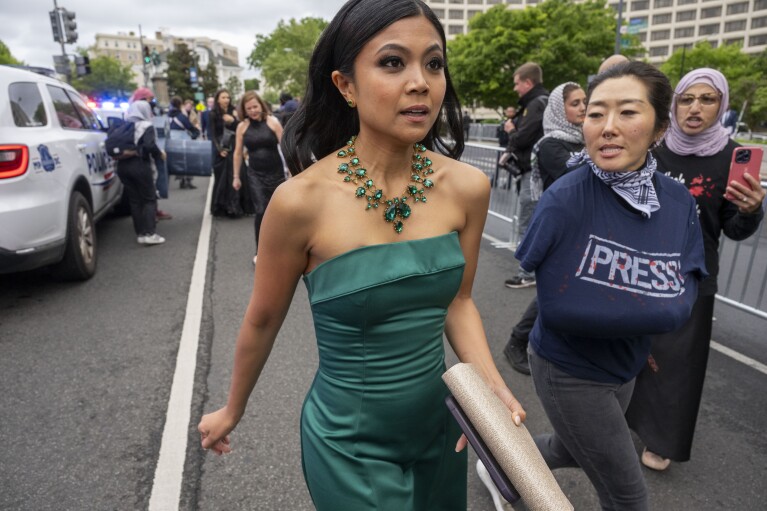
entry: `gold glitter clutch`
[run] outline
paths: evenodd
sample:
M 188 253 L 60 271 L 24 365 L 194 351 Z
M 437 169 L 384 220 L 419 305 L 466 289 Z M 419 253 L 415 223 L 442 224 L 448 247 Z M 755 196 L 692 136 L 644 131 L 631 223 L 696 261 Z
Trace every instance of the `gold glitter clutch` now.
M 530 434 L 524 424 L 517 426 L 513 423 L 511 413 L 504 403 L 496 396 L 471 364 L 460 363 L 455 365 L 443 374 L 442 378 L 483 441 L 531 511 L 565 511 L 574 509 L 560 488 L 537 448 Z

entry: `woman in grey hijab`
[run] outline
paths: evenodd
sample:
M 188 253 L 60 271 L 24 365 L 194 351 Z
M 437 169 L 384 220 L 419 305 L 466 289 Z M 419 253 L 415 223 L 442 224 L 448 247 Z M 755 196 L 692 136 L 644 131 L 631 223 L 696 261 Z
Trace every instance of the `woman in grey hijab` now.
M 147 246 L 160 244 L 165 242 L 164 238 L 155 232 L 156 227 L 157 197 L 151 168 L 150 157 L 165 159 L 165 154 L 156 144 L 156 132 L 151 122 L 152 116 L 151 106 L 145 101 L 135 101 L 130 105 L 125 119 L 134 124 L 134 140 L 137 150 L 137 155 L 126 159 L 117 160 L 117 173 L 125 188 L 129 201 L 134 228 L 138 243 Z

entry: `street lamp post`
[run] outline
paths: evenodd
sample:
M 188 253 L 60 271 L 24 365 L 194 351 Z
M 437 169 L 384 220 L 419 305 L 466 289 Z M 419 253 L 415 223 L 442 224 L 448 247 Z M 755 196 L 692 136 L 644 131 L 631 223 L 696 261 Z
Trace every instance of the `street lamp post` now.
M 619 0 L 618 5 L 618 16 L 616 26 L 615 45 L 614 50 L 614 54 L 620 54 L 621 46 L 621 36 L 622 16 L 623 0 Z

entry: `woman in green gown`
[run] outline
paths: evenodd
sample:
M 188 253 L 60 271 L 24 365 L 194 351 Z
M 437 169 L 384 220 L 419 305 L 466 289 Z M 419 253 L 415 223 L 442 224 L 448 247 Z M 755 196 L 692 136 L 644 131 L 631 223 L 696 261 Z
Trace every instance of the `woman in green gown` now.
M 460 106 L 446 67 L 444 30 L 435 14 L 421 0 L 394 0 L 381 9 L 378 0 L 349 0 L 321 35 L 311 59 L 309 81 L 302 105 L 286 127 L 281 144 L 293 177 L 278 188 L 264 216 L 252 295 L 237 341 L 232 381 L 226 406 L 202 418 L 199 427 L 203 447 L 219 454 L 230 452 L 229 434 L 238 423 L 288 309 L 299 278 L 303 278 L 311 304 L 320 359 L 319 367 L 303 407 L 301 422 L 302 463 L 311 498 L 318 510 L 466 510 L 466 441 L 445 406 L 443 333 L 461 361 L 472 363 L 511 410 L 511 418 L 519 425 L 525 413 L 498 373 L 489 350 L 479 314 L 471 296 L 490 191 L 489 181 L 479 170 L 457 161 L 464 147 Z

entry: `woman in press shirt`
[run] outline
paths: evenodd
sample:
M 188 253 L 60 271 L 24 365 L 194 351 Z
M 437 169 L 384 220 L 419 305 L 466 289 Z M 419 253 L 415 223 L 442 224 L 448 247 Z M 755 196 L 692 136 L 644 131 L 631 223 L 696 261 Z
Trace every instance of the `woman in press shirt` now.
M 721 233 L 733 240 L 743 240 L 756 232 L 763 217 L 763 203 L 765 192 L 758 181 L 747 175 L 748 187 L 736 182 L 727 183 L 733 150 L 740 145 L 730 138 L 730 132 L 720 123 L 729 103 L 728 81 L 719 71 L 701 67 L 685 75 L 676 88 L 671 110 L 671 123 L 662 145 L 653 151 L 663 172 L 686 186 L 695 199 L 703 235 L 706 267 L 710 275 L 702 283 L 690 318 L 680 330 L 654 337 L 648 362 L 638 377 L 627 416 L 630 427 L 636 431 L 646 446 L 641 458 L 644 465 L 655 470 L 666 470 L 671 460 L 683 462 L 689 460 L 707 364 L 719 264 L 718 247 Z M 734 201 L 724 198 L 725 191 L 734 197 Z

